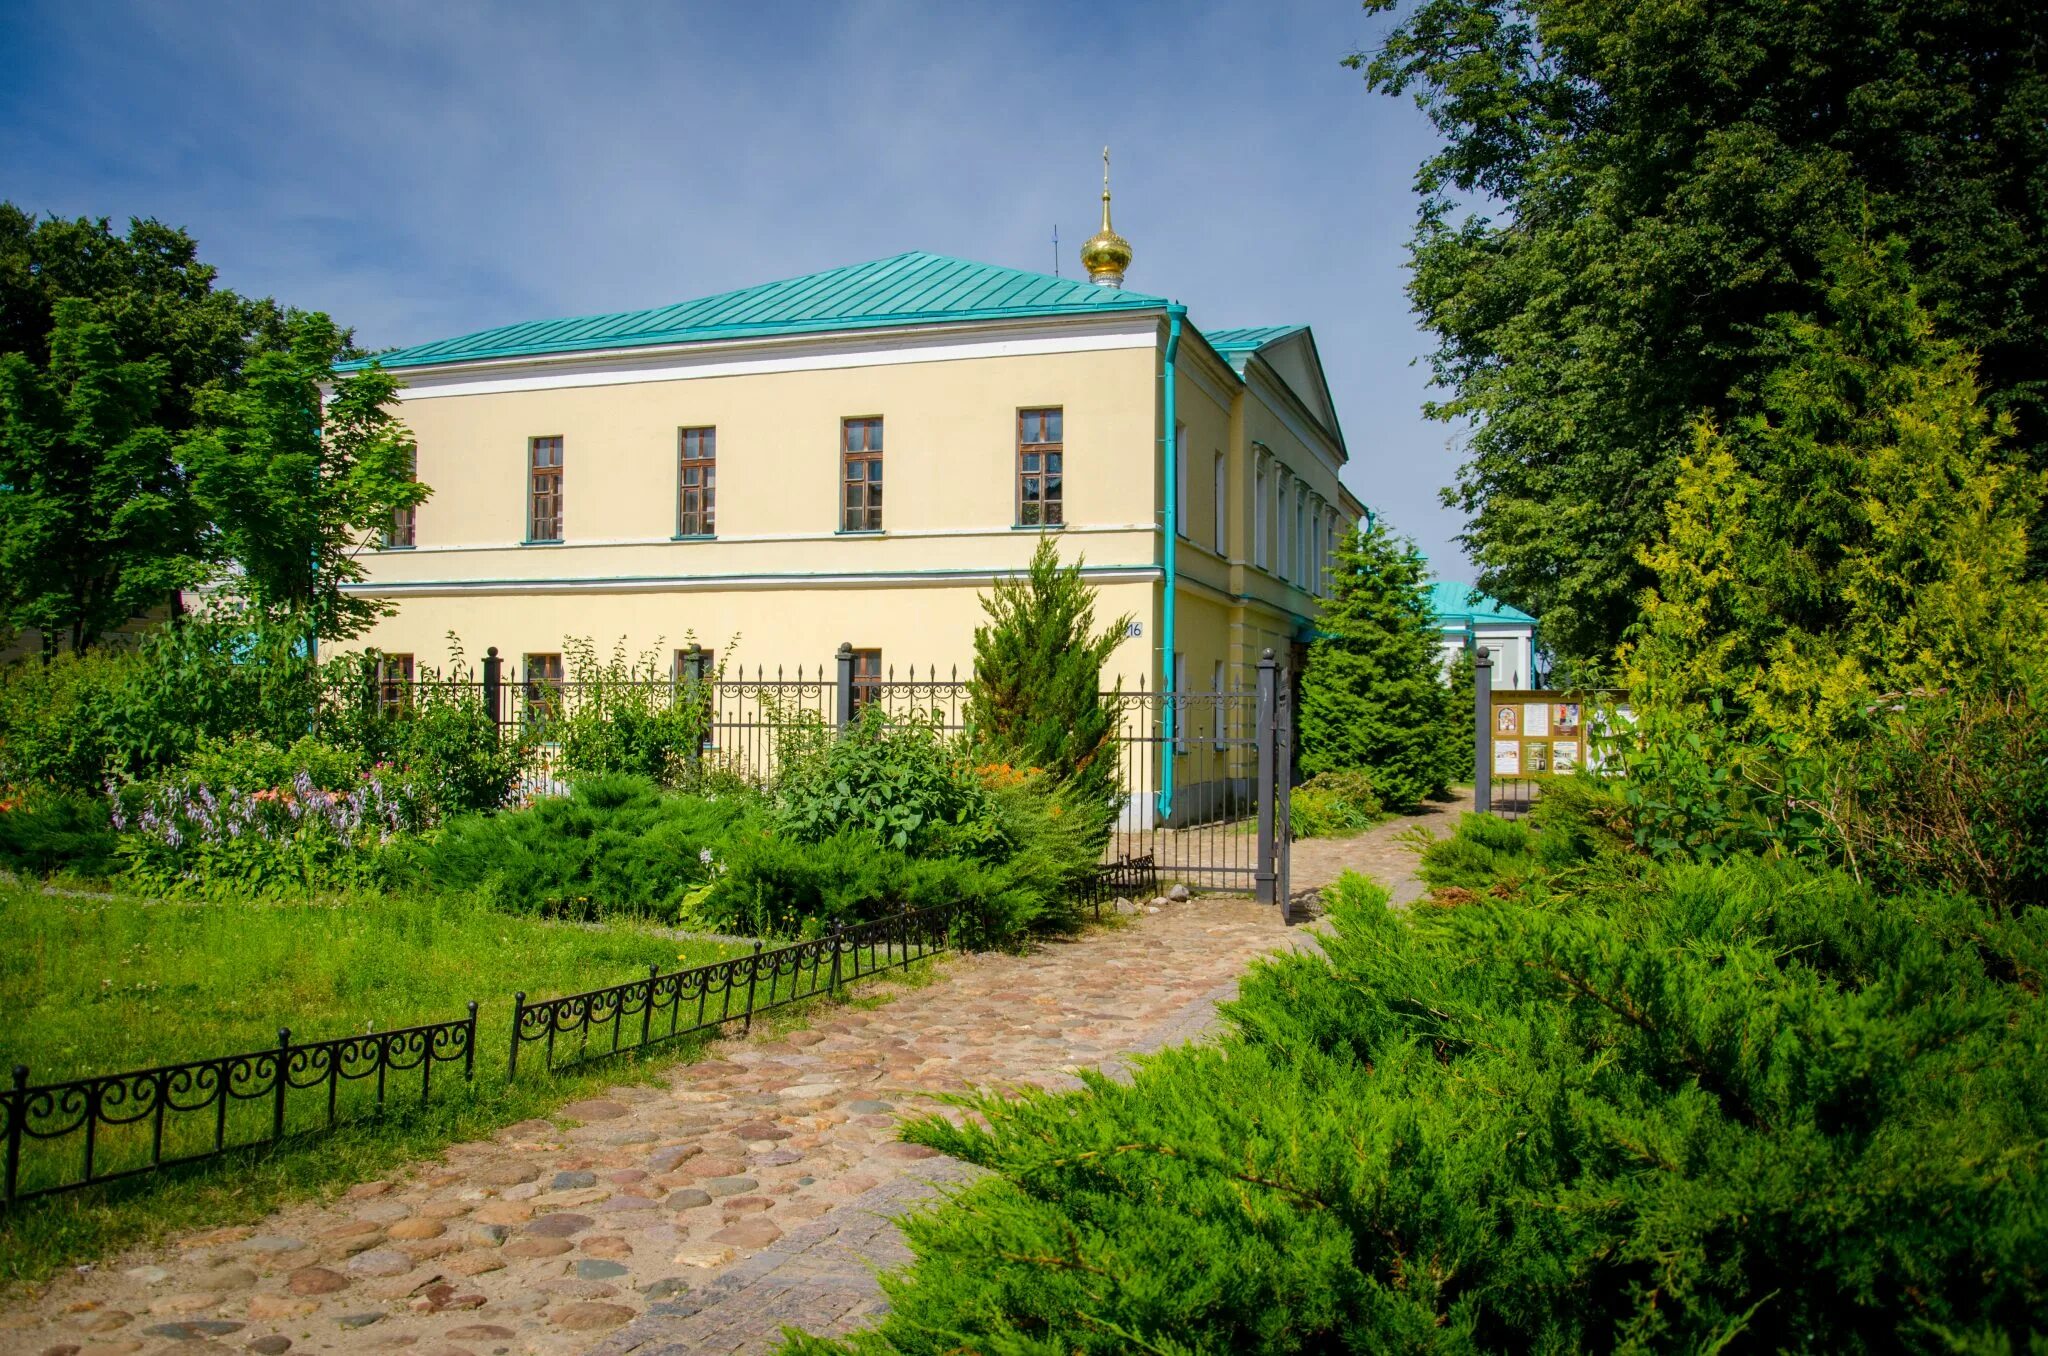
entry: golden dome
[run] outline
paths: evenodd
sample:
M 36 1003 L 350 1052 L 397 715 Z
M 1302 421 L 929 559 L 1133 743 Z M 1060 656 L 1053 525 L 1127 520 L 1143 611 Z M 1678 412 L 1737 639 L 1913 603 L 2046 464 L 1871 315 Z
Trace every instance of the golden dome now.
M 1104 168 L 1104 183 L 1102 195 L 1102 218 L 1100 230 L 1081 246 L 1081 259 L 1093 282 L 1102 286 L 1120 287 L 1134 253 L 1129 242 L 1114 231 L 1111 222 L 1111 195 L 1109 185 L 1109 148 L 1105 147 L 1103 152 Z

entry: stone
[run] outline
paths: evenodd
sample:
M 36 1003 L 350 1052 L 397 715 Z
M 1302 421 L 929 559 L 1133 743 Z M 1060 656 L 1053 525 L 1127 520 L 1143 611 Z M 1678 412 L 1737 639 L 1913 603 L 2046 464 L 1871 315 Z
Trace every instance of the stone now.
M 395 1246 L 418 1263 L 461 1249 L 464 1245 L 461 1239 L 452 1237 L 440 1237 L 435 1239 L 402 1241 Z
M 824 1098 L 835 1094 L 840 1090 L 836 1084 L 826 1083 L 806 1083 L 783 1089 L 780 1095 L 787 1100 L 808 1100 Z
M 1191 897 L 1191 892 L 1185 884 L 1176 884 L 1168 891 L 1167 896 L 1172 902 L 1187 902 Z
M 686 1188 L 672 1193 L 664 1202 L 665 1208 L 672 1210 L 685 1210 L 709 1205 L 712 1200 L 711 1194 L 701 1189 L 693 1188 Z
M 660 1202 L 649 1197 L 627 1194 L 621 1194 L 604 1202 L 598 1207 L 601 1211 L 610 1213 L 639 1211 L 656 1209 Z
M 938 1151 L 925 1145 L 901 1142 L 892 1142 L 879 1147 L 878 1153 L 884 1156 L 901 1160 L 920 1160 L 939 1156 Z
M 733 1247 L 714 1245 L 702 1245 L 682 1249 L 673 1258 L 674 1264 L 702 1268 L 713 1268 L 725 1265 L 737 1258 L 737 1253 Z
M 633 1249 L 626 1239 L 616 1236 L 596 1236 L 583 1239 L 578 1245 L 578 1250 L 589 1256 L 621 1260 L 632 1255 Z
M 195 1314 L 218 1308 L 222 1301 L 222 1296 L 216 1292 L 185 1292 L 152 1303 L 147 1310 L 153 1316 Z
M 491 1246 L 503 1243 L 510 1233 L 509 1227 L 501 1224 L 475 1224 L 467 1230 L 467 1237 L 474 1243 Z
M 470 1202 L 454 1199 L 443 1199 L 424 1203 L 419 1207 L 418 1215 L 423 1218 L 446 1221 L 467 1215 L 473 1207 Z
M 625 1306 L 594 1301 L 580 1301 L 556 1307 L 549 1315 L 549 1322 L 567 1331 L 594 1331 L 620 1326 L 635 1317 L 635 1311 Z
M 260 1356 L 281 1356 L 291 1348 L 293 1342 L 289 1337 L 279 1334 L 272 1334 L 255 1338 L 246 1343 L 246 1348 Z
M 614 1193 L 608 1185 L 543 1193 L 532 1199 L 537 1209 L 567 1209 L 592 1204 L 607 1198 Z
M 338 1316 L 336 1322 L 345 1329 L 360 1329 L 381 1321 L 386 1315 L 380 1311 L 356 1313 Z
M 316 1296 L 338 1292 L 350 1284 L 349 1278 L 331 1269 L 316 1266 L 296 1270 L 287 1277 L 286 1288 L 289 1293 L 296 1296 Z
M 136 1340 L 121 1340 L 112 1342 L 90 1343 L 79 1346 L 76 1350 L 76 1356 L 128 1356 L 143 1349 L 143 1343 Z
M 241 1290 L 253 1287 L 257 1281 L 257 1274 L 247 1267 L 228 1265 L 207 1270 L 194 1280 L 203 1289 L 219 1291 Z
M 786 1166 L 801 1161 L 803 1155 L 786 1149 L 779 1149 L 759 1156 L 756 1161 L 756 1167 L 775 1167 Z
M 316 1300 L 276 1294 L 257 1294 L 250 1299 L 246 1313 L 250 1319 L 259 1321 L 292 1319 L 306 1316 L 318 1308 Z
M 470 1217 L 480 1224 L 515 1225 L 524 1223 L 533 1217 L 534 1211 L 532 1206 L 522 1203 L 494 1202 L 478 1208 Z
M 774 1203 L 769 1197 L 754 1195 L 727 1198 L 721 1208 L 728 1217 L 739 1215 L 763 1212 L 771 1208 Z
M 503 1269 L 506 1263 L 495 1252 L 474 1250 L 453 1255 L 443 1263 L 444 1269 L 459 1275 L 472 1277 Z
M 143 1265 L 126 1270 L 123 1275 L 144 1285 L 157 1285 L 169 1278 L 170 1272 L 161 1266 Z
M 754 1178 L 742 1176 L 728 1176 L 709 1179 L 702 1183 L 702 1188 L 714 1198 L 740 1194 L 758 1189 L 760 1183 Z
M 446 1225 L 436 1220 L 421 1218 L 409 1218 L 395 1223 L 387 1231 L 387 1237 L 394 1240 L 413 1241 L 439 1238 L 446 1230 Z
M 345 1265 L 350 1272 L 359 1275 L 377 1277 L 397 1276 L 411 1270 L 415 1260 L 405 1253 L 394 1249 L 376 1248 L 356 1254 Z
M 516 1161 L 510 1161 L 490 1165 L 474 1173 L 474 1180 L 485 1185 L 505 1187 L 533 1181 L 539 1176 L 539 1168 L 531 1163 Z
M 649 1156 L 645 1161 L 648 1170 L 655 1173 L 666 1173 L 672 1171 L 685 1161 L 702 1153 L 701 1147 L 694 1145 L 681 1145 L 662 1149 Z
M 444 1335 L 451 1340 L 462 1341 L 504 1341 L 512 1339 L 516 1335 L 514 1330 L 501 1325 L 487 1324 L 473 1324 L 451 1329 Z
M 606 1136 L 603 1142 L 608 1145 L 619 1146 L 642 1145 L 655 1142 L 658 1137 L 652 1130 L 629 1130 Z
M 393 1184 L 388 1181 L 373 1180 L 357 1184 L 349 1188 L 344 1194 L 344 1200 L 363 1200 L 385 1195 L 392 1189 Z
M 595 1186 L 597 1180 L 595 1173 L 587 1171 L 564 1171 L 556 1174 L 552 1180 L 550 1189 L 554 1191 L 564 1191 Z
M 691 1287 L 689 1281 L 681 1277 L 667 1277 L 655 1281 L 641 1287 L 640 1293 L 651 1301 L 665 1300 L 687 1293 Z
M 243 1329 L 246 1325 L 236 1321 L 194 1319 L 150 1326 L 142 1330 L 148 1335 L 165 1337 L 178 1341 L 200 1340 L 206 1338 L 226 1336 Z
M 799 1048 L 806 1048 L 820 1043 L 827 1038 L 824 1033 L 812 1030 L 801 1030 L 789 1033 L 783 1038 L 786 1044 Z
M 788 1139 L 791 1132 L 785 1128 L 766 1122 L 750 1122 L 733 1128 L 734 1137 L 749 1142 Z
M 605 1174 L 606 1180 L 617 1185 L 629 1186 L 644 1180 L 650 1175 L 646 1170 L 635 1168 L 628 1168 L 609 1172 Z
M 542 1193 L 543 1189 L 542 1184 L 537 1181 L 533 1181 L 502 1189 L 501 1198 L 506 1201 L 530 1201 Z
M 529 1119 L 506 1127 L 500 1134 L 509 1141 L 550 1140 L 556 1137 L 558 1133 L 555 1126 L 549 1121 L 542 1119 Z
M 710 1241 L 753 1250 L 767 1247 L 782 1236 L 782 1232 L 776 1225 L 764 1218 L 747 1218 L 728 1225 L 710 1236 Z
M 271 1255 L 303 1250 L 309 1245 L 303 1240 L 285 1235 L 259 1235 L 246 1240 L 240 1251 L 245 1254 L 258 1254 Z
M 591 1217 L 574 1213 L 562 1212 L 542 1216 L 528 1224 L 524 1232 L 531 1236 L 565 1238 L 590 1227 L 594 1222 Z
M 576 1262 L 574 1269 L 574 1273 L 578 1279 L 598 1281 L 609 1280 L 628 1274 L 628 1268 L 619 1262 L 600 1258 L 587 1258 Z
M 43 1348 L 38 1356 L 75 1356 L 81 1348 L 79 1343 L 60 1343 Z
M 388 1200 L 373 1202 L 358 1208 L 356 1214 L 358 1218 L 380 1224 L 388 1224 L 408 1218 L 413 1214 L 412 1207 L 401 1201 Z
M 558 1256 L 569 1251 L 570 1246 L 566 1239 L 545 1237 L 527 1237 L 514 1240 L 504 1245 L 501 1251 L 504 1256 L 517 1259 L 531 1259 Z
M 870 1115 L 891 1112 L 894 1108 L 890 1102 L 874 1099 L 857 1099 L 846 1104 L 846 1109 L 851 1113 L 858 1115 Z
M 586 1122 L 616 1119 L 630 1113 L 630 1107 L 619 1101 L 600 1098 L 572 1102 L 562 1107 L 560 1113 L 563 1117 L 581 1122 Z
M 687 1171 L 693 1179 L 700 1180 L 707 1178 L 733 1175 L 744 1171 L 746 1164 L 742 1158 L 706 1155 L 688 1163 Z

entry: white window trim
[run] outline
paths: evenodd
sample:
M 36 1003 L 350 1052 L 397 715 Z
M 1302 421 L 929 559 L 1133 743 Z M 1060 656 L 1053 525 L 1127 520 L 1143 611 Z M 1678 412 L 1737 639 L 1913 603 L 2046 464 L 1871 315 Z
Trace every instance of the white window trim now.
M 1269 527 L 1267 493 L 1267 460 L 1262 454 L 1256 463 L 1253 502 L 1253 545 L 1254 565 L 1261 570 L 1269 568 Z
M 1228 524 L 1227 463 L 1225 455 L 1220 451 L 1214 454 L 1213 488 L 1215 501 L 1213 510 L 1214 548 L 1218 556 L 1228 559 Z

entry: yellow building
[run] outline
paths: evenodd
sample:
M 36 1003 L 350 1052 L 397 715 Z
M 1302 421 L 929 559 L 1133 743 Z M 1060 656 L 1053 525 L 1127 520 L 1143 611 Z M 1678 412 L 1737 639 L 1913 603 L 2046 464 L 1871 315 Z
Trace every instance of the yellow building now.
M 1103 621 L 1129 612 L 1136 620 L 1112 667 L 1125 686 L 1193 692 L 1246 684 L 1263 648 L 1282 656 L 1306 636 L 1327 583 L 1325 552 L 1362 509 L 1338 479 L 1347 453 L 1307 327 L 1200 331 L 1175 302 L 1120 286 L 1130 247 L 1110 230 L 1105 191 L 1103 231 L 1084 248 L 1090 282 L 914 252 L 652 310 L 510 326 L 380 355 L 395 377 L 431 498 L 370 553 L 363 591 L 399 605 L 359 643 L 425 666 L 446 663 L 452 631 L 473 663 L 491 645 L 523 674 L 549 672 L 571 636 L 669 656 L 696 639 L 737 671 L 817 669 L 850 641 L 862 670 L 969 670 L 981 589 L 1025 566 L 1042 533 L 1057 532 L 1063 560 L 1084 557 Z

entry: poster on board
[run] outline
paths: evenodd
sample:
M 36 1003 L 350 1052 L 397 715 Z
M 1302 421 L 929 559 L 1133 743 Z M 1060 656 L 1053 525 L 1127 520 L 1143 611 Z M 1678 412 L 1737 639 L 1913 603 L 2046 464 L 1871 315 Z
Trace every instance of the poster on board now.
M 1548 737 L 1550 730 L 1550 704 L 1546 702 L 1532 702 L 1524 704 L 1523 709 L 1522 733 L 1526 736 L 1537 737 Z
M 1553 770 L 1559 773 L 1569 773 L 1575 770 L 1579 761 L 1579 749 L 1576 739 L 1560 739 L 1553 742 L 1551 758 Z
M 1495 731 L 1497 735 L 1512 738 L 1520 733 L 1520 714 L 1518 708 L 1511 706 L 1503 706 L 1496 709 Z
M 1554 717 L 1553 734 L 1562 737 L 1577 737 L 1581 732 L 1581 705 L 1577 703 L 1557 703 L 1552 707 Z
M 1519 775 L 1521 771 L 1520 744 L 1515 741 L 1495 744 L 1493 751 L 1493 770 L 1496 775 Z
M 1522 758 L 1524 774 L 1541 774 L 1551 770 L 1549 756 L 1550 745 L 1547 740 L 1531 740 L 1524 742 Z

